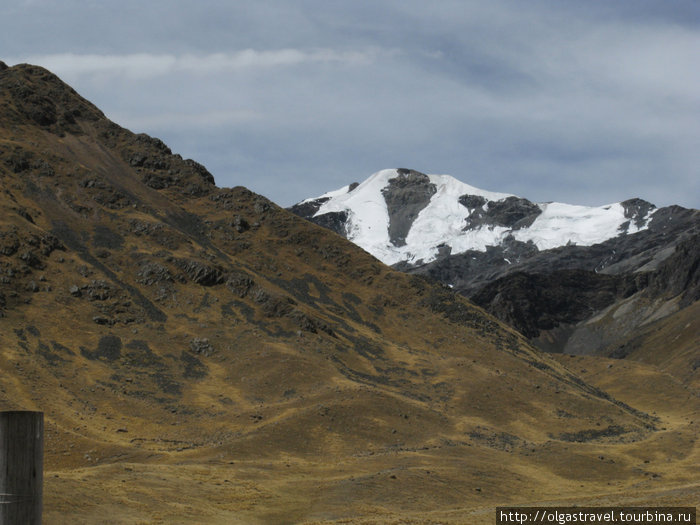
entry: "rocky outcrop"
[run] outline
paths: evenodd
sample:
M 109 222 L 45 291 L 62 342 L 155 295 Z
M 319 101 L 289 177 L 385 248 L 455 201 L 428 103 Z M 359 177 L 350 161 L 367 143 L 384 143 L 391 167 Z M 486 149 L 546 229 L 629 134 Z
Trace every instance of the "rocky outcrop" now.
M 645 219 L 644 219 L 655 207 L 654 205 L 642 199 L 634 198 L 622 202 L 621 204 L 624 208 L 625 217 L 630 219 L 631 223 L 638 228 L 644 225 Z
M 209 193 L 214 186 L 214 178 L 201 164 L 173 153 L 161 140 L 142 134 L 135 134 L 107 120 L 101 111 L 60 80 L 56 75 L 38 66 L 22 64 L 9 68 L 0 68 L 0 89 L 9 95 L 0 117 L 0 124 L 7 128 L 30 122 L 51 133 L 60 136 L 70 135 L 79 136 L 86 134 L 81 122 L 90 122 L 96 127 L 98 140 L 108 149 L 118 149 L 120 155 L 126 163 L 140 173 L 143 181 L 152 188 L 160 190 L 171 188 L 181 195 L 192 197 L 198 197 Z M 104 190 L 96 193 L 98 202 L 112 208 L 122 208 L 135 202 L 128 198 L 128 188 L 121 188 L 102 178 L 96 186 L 94 174 L 86 183 L 86 187 Z M 20 150 L 6 159 L 15 173 L 32 169 L 49 177 L 55 170 L 45 158 L 39 164 L 31 158 L 31 154 Z M 93 180 L 93 186 L 89 186 L 89 180 Z
M 398 247 L 406 244 L 406 237 L 415 219 L 423 208 L 427 205 L 436 191 L 435 185 L 431 183 L 427 175 L 413 170 L 397 169 L 398 176 L 390 180 L 388 186 L 382 190 L 389 216 L 389 236 L 391 243 Z
M 330 212 L 313 218 L 313 222 L 338 234 L 344 237 L 346 236 L 346 225 L 348 217 L 347 212 L 342 211 L 338 212 Z
M 319 225 L 336 232 L 342 236 L 346 236 L 346 227 L 348 216 L 346 212 L 330 212 L 317 217 L 315 215 L 324 203 L 329 201 L 331 197 L 320 197 L 320 198 L 308 200 L 294 205 L 288 209 L 296 215 L 304 218 Z M 354 182 L 348 186 L 348 193 L 353 191 L 360 183 Z
M 329 200 L 329 198 L 319 198 L 313 200 L 301 202 L 289 208 L 291 212 L 297 215 L 305 218 L 311 221 L 313 217 L 323 204 Z
M 513 196 L 499 201 L 490 201 L 486 207 L 486 198 L 475 195 L 464 195 L 460 197 L 459 202 L 471 211 L 463 230 L 474 229 L 484 226 L 502 226 L 514 230 L 530 226 L 542 212 L 540 207 L 526 199 Z
M 23 64 L 8 68 L 0 68 L 0 89 L 7 91 L 12 96 L 12 104 L 2 111 L 6 123 L 29 121 L 54 134 L 61 135 L 66 133 L 83 134 L 82 130 L 76 120 L 88 120 L 95 121 L 105 117 L 95 106 L 78 96 L 74 90 L 66 85 L 56 76 L 41 67 Z
M 189 280 L 201 286 L 211 286 L 223 283 L 226 278 L 222 269 L 218 267 L 206 264 L 200 261 L 194 260 L 177 260 L 176 264 L 186 275 Z

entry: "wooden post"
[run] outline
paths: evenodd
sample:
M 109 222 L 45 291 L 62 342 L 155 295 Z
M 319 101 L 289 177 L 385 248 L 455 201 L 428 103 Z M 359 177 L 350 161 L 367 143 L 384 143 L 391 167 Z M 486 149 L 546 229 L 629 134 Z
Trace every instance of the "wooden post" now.
M 40 525 L 42 518 L 43 475 L 43 413 L 28 411 L 0 411 L 0 525 Z

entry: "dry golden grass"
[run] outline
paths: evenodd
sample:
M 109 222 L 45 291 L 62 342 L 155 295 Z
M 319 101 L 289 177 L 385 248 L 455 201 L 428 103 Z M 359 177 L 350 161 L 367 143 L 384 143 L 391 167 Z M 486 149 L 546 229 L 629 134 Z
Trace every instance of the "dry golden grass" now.
M 533 350 L 522 337 L 445 288 L 393 271 L 341 238 L 298 218 L 244 189 L 219 189 L 207 184 L 198 170 L 152 142 L 115 127 L 42 72 L 11 69 L 0 73 L 0 84 L 11 77 L 41 95 L 48 85 L 62 115 L 66 108 L 83 108 L 74 124 L 39 126 L 23 117 L 20 100 L 0 89 L 4 110 L 0 112 L 0 272 L 3 276 L 0 327 L 0 409 L 41 409 L 46 416 L 45 523 L 493 523 L 495 506 L 509 504 L 698 503 L 697 391 L 652 365 L 551 357 Z

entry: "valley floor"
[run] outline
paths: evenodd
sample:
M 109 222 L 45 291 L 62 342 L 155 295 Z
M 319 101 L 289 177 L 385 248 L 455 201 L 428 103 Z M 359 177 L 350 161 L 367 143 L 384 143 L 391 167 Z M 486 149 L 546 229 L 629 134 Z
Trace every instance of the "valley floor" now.
M 700 414 L 697 392 L 650 365 L 621 360 L 584 357 L 557 356 L 560 363 L 622 401 L 659 418 L 658 430 L 640 441 L 569 443 L 551 441 L 523 446 L 488 440 L 479 444 L 444 441 L 421 450 L 384 449 L 337 457 L 282 456 L 251 459 L 224 447 L 174 451 L 140 449 L 126 456 L 95 458 L 95 467 L 71 468 L 68 461 L 45 472 L 45 524 L 119 524 L 186 523 L 226 524 L 301 523 L 314 524 L 495 523 L 495 507 L 503 505 L 561 506 L 570 505 L 597 506 L 627 505 L 644 506 L 697 506 L 700 502 L 700 454 L 697 443 Z M 494 463 L 503 467 L 494 472 Z

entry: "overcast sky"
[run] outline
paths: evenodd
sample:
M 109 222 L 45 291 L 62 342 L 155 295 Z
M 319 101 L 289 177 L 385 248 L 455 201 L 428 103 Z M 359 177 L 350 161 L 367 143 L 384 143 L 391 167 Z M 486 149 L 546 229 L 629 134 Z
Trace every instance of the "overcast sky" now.
M 28 62 L 48 67 L 122 126 L 161 138 L 176 152 L 205 164 L 221 186 L 244 185 L 284 206 L 363 179 L 382 168 L 405 167 L 429 173 L 447 173 L 482 189 L 513 193 L 534 200 L 599 205 L 638 196 L 660 205 L 700 207 L 700 1 L 696 0 L 343 0 L 137 0 L 4 0 L 0 5 L 0 59 L 10 64 Z

